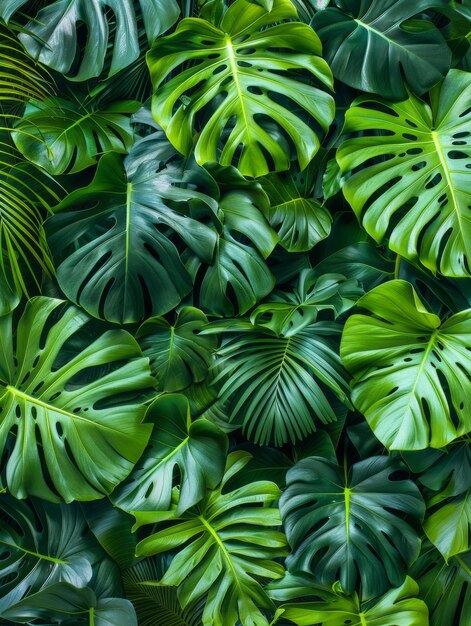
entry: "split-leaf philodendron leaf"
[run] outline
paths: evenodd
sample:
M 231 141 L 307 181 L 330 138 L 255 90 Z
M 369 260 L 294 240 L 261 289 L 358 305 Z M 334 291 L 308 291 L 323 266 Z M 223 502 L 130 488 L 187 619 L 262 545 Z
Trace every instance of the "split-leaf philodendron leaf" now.
M 236 164 L 243 175 L 260 176 L 272 170 L 284 170 L 289 168 L 289 156 L 270 131 L 270 123 L 282 130 L 294 144 L 301 167 L 305 168 L 319 148 L 319 136 L 296 111 L 304 111 L 315 120 L 321 132 L 325 132 L 333 119 L 334 105 L 332 96 L 308 82 L 314 78 L 328 87 L 332 86 L 331 72 L 322 57 L 320 42 L 314 31 L 304 24 L 296 22 L 279 23 L 296 17 L 296 12 L 290 0 L 274 0 L 272 11 L 244 0 L 236 0 L 229 8 L 218 25 L 193 17 L 182 21 L 174 34 L 158 40 L 147 57 L 155 90 L 153 98 L 153 114 L 177 149 L 187 155 L 194 147 L 197 162 L 219 161 L 223 165 Z M 207 118 L 195 139 L 195 122 L 197 117 Z M 283 53 L 271 51 L 275 47 L 283 49 Z M 307 80 L 301 80 L 302 72 L 306 72 Z

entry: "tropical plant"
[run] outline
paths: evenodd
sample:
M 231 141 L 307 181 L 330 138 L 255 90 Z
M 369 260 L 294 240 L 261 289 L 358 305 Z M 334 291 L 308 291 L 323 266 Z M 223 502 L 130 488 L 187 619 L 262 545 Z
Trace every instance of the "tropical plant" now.
M 319 39 L 312 29 L 301 23 L 278 23 L 296 17 L 295 8 L 289 0 L 274 0 L 269 8 L 243 0 L 236 0 L 220 20 L 211 23 L 204 20 L 190 18 L 181 21 L 174 34 L 158 39 L 147 58 L 155 91 L 153 99 L 153 114 L 177 149 L 187 155 L 193 148 L 196 116 L 208 118 L 198 135 L 194 147 L 196 162 L 218 161 L 223 165 L 236 164 L 243 175 L 260 176 L 272 170 L 289 169 L 289 153 L 270 131 L 268 121 L 292 141 L 303 170 L 320 147 L 318 135 L 293 109 L 305 110 L 325 133 L 333 118 L 334 104 L 331 96 L 308 82 L 296 78 L 300 70 L 330 88 L 332 81 L 330 69 L 320 56 L 321 48 Z M 188 62 L 192 64 L 168 81 L 169 75 Z M 273 47 L 284 49 L 282 54 L 271 52 Z M 232 128 L 226 129 L 233 117 L 235 121 Z
M 365 416 L 379 440 L 390 449 L 419 449 L 427 447 L 442 447 L 471 430 L 471 424 L 468 420 L 471 391 L 468 373 L 471 368 L 469 335 L 471 330 L 471 310 L 466 310 L 452 316 L 442 323 L 437 315 L 426 310 L 420 299 L 410 284 L 404 281 L 391 281 L 375 288 L 358 301 L 358 305 L 372 315 L 355 314 L 346 323 L 341 348 L 342 360 L 355 379 L 351 400 Z
M 416 582 L 407 577 L 402 585 L 392 589 L 376 600 L 362 603 L 356 593 L 350 597 L 345 595 L 337 585 L 332 588 L 319 586 L 306 575 L 293 575 L 288 573 L 283 579 L 270 585 L 270 596 L 283 603 L 277 611 L 277 617 L 282 617 L 299 626 L 310 626 L 315 623 L 321 626 L 378 626 L 422 626 L 427 622 L 428 612 L 426 604 L 415 596 L 420 592 Z
M 54 626 L 470 626 L 471 602 L 471 82 L 471 0 L 0 0 L 0 625 Z
M 147 363 L 134 339 L 126 331 L 110 330 L 89 339 L 81 348 L 79 333 L 91 319 L 84 313 L 58 299 L 37 297 L 29 302 L 15 327 L 12 314 L 0 318 L 0 409 L 0 441 L 2 454 L 9 450 L 6 463 L 6 484 L 10 492 L 17 497 L 35 496 L 54 501 L 90 500 L 109 492 L 127 476 L 145 448 L 150 434 L 150 425 L 141 424 L 144 414 L 144 392 L 151 390 L 154 383 Z
M 431 106 L 412 95 L 402 102 L 393 104 L 378 98 L 360 97 L 347 112 L 344 130 L 364 135 L 347 139 L 340 146 L 337 157 L 342 173 L 348 177 L 343 188 L 345 196 L 361 220 L 366 231 L 379 243 L 387 234 L 390 248 L 407 259 L 418 260 L 433 272 L 439 271 L 446 276 L 462 277 L 470 275 L 469 224 L 469 194 L 466 188 L 466 176 L 470 165 L 469 134 L 471 83 L 469 73 L 453 69 L 441 84 L 433 89 L 430 95 Z
M 112 496 L 114 503 L 125 510 L 131 512 L 143 510 L 151 511 L 168 510 L 171 504 L 174 470 L 175 466 L 180 467 L 179 497 L 175 515 L 180 515 L 203 499 L 206 493 L 206 487 L 215 488 L 222 478 L 227 450 L 227 438 L 219 428 L 203 417 L 192 422 L 190 414 L 188 401 L 183 395 L 169 394 L 156 399 L 149 409 L 146 420 L 152 419 L 154 423 L 153 432 L 146 451 L 135 467 L 128 480 L 123 482 Z
M 424 516 L 425 506 L 417 486 L 412 481 L 399 478 L 401 464 L 382 456 L 372 457 L 348 467 L 341 467 L 334 461 L 318 457 L 308 457 L 289 470 L 287 476 L 287 487 L 280 500 L 280 508 L 288 540 L 293 550 L 287 560 L 288 567 L 294 571 L 312 572 L 321 583 L 333 583 L 338 577 L 344 592 L 353 593 L 359 577 L 365 600 L 383 593 L 390 587 L 401 585 L 407 567 L 417 558 L 420 548 L 420 539 L 412 524 Z M 373 562 L 374 568 L 365 565 Z
M 421 0 L 413 2 L 406 0 L 335 0 L 335 6 L 319 12 L 313 17 L 312 23 L 325 47 L 325 56 L 336 78 L 347 84 L 360 90 L 379 94 L 391 100 L 405 100 L 408 94 L 408 86 L 419 95 L 429 90 L 447 73 L 451 62 L 451 54 L 443 36 L 427 13 L 433 10 L 447 11 L 449 3 L 444 0 Z M 413 19 L 420 14 L 420 20 Z M 382 66 L 383 71 L 377 71 Z
M 275 559 L 284 555 L 286 542 L 283 533 L 273 529 L 281 523 L 278 509 L 269 505 L 281 495 L 277 485 L 269 481 L 257 481 L 233 491 L 223 492 L 224 485 L 251 459 L 249 454 L 242 452 L 235 452 L 228 455 L 225 474 L 218 488 L 208 492 L 203 503 L 179 516 L 175 505 L 166 511 L 136 512 L 136 527 L 168 521 L 173 522 L 169 527 L 158 531 L 142 540 L 137 547 L 137 555 L 152 555 L 183 546 L 173 560 L 162 578 L 162 584 L 178 586 L 178 596 L 183 608 L 207 595 L 202 619 L 204 626 L 235 626 L 239 619 L 243 626 L 254 624 L 260 626 L 269 625 L 260 609 L 271 609 L 271 602 L 258 579 L 275 579 L 283 576 L 283 568 Z

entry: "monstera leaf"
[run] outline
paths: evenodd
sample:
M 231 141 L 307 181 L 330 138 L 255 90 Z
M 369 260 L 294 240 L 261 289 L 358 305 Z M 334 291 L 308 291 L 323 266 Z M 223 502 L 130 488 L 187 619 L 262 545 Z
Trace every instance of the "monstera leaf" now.
M 57 502 L 59 496 L 67 501 L 96 499 L 109 492 L 127 476 L 145 448 L 152 427 L 141 423 L 144 416 L 143 393 L 150 390 L 154 384 L 148 365 L 134 339 L 126 331 L 110 330 L 99 336 L 94 335 L 83 348 L 79 331 L 87 332 L 88 316 L 73 306 L 64 306 L 63 301 L 38 296 L 28 303 L 13 336 L 12 315 L 0 319 L 0 455 L 6 464 L 6 479 L 9 491 L 16 497 L 36 496 Z
M 230 190 L 222 189 L 217 216 L 218 223 L 214 230 L 217 238 L 213 259 L 209 265 L 203 266 L 201 258 L 194 255 L 187 255 L 186 267 L 195 280 L 194 297 L 201 308 L 212 315 L 224 317 L 239 313 L 245 313 L 272 290 L 275 280 L 265 260 L 272 252 L 277 242 L 277 236 L 264 216 L 267 203 L 266 196 L 258 185 L 248 182 L 235 170 L 225 174 L 225 181 L 233 183 Z
M 274 0 L 272 11 L 245 0 L 236 0 L 225 13 L 220 23 L 215 25 L 201 19 L 189 18 L 180 22 L 175 33 L 158 40 L 147 56 L 155 92 L 153 98 L 153 114 L 175 147 L 184 154 L 192 152 L 197 121 L 205 118 L 194 146 L 196 161 L 201 164 L 217 160 L 224 165 L 235 164 L 244 176 L 261 176 L 272 170 L 285 170 L 289 168 L 290 156 L 273 134 L 273 127 L 282 132 L 294 145 L 301 169 L 305 168 L 319 148 L 318 134 L 302 117 L 310 117 L 322 131 L 326 132 L 334 116 L 334 102 L 331 96 L 301 78 L 300 72 L 332 88 L 332 74 L 321 56 L 320 40 L 308 25 L 296 22 L 279 23 L 297 16 L 295 8 L 289 0 Z
M 154 429 L 147 449 L 128 479 L 115 491 L 112 497 L 115 504 L 128 512 L 166 510 L 170 508 L 175 469 L 179 467 L 180 477 L 179 499 L 175 515 L 179 515 L 200 501 L 204 496 L 207 488 L 215 488 L 223 476 L 225 460 L 228 444 L 226 435 L 216 426 L 202 417 L 192 422 L 187 399 L 183 395 L 169 394 L 158 398 L 149 409 L 146 420 L 154 419 Z
M 343 275 L 325 273 L 319 277 L 313 269 L 300 271 L 297 287 L 288 293 L 275 293 L 270 297 L 271 302 L 258 306 L 251 316 L 251 322 L 270 329 L 278 335 L 290 336 L 317 321 L 318 316 L 321 311 L 330 311 L 333 318 L 335 318 L 353 306 L 363 293 L 363 291 L 355 279 L 346 279 Z
M 425 19 L 424 12 L 433 9 L 447 9 L 448 3 L 444 0 L 381 0 L 335 0 L 336 8 L 332 7 L 317 13 L 311 23 L 318 33 L 325 48 L 325 56 L 336 78 L 359 90 L 376 93 L 392 100 L 401 100 L 407 98 L 407 84 L 420 95 L 435 85 L 446 73 L 450 67 L 451 55 L 444 38 L 432 21 Z M 421 29 L 408 29 L 405 23 L 419 13 L 422 20 Z
M 471 310 L 465 310 L 450 317 L 442 323 L 436 314 L 428 312 L 409 282 L 395 280 L 379 286 L 359 300 L 358 305 L 372 315 L 353 315 L 346 323 L 341 345 L 341 355 L 344 364 L 354 377 L 352 400 L 357 409 L 363 413 L 378 439 L 389 449 L 418 450 L 429 446 L 442 447 L 459 436 L 471 430 L 470 412 L 471 392 L 470 382 L 471 362 L 470 352 Z
M 79 508 L 75 506 L 62 504 L 55 506 L 41 500 L 32 500 L 28 502 L 19 501 L 9 495 L 0 495 L 0 616 L 10 607 L 22 600 L 26 596 L 35 593 L 54 583 L 67 582 L 77 587 L 85 587 L 92 578 L 94 566 L 100 563 L 106 557 L 95 538 L 89 531 Z
M 178 518 L 174 510 L 158 512 L 136 512 L 137 526 L 165 522 L 174 522 L 144 539 L 138 544 L 137 553 L 142 556 L 156 554 L 172 549 L 179 549 L 161 581 L 162 584 L 178 586 L 178 597 L 184 608 L 206 595 L 206 599 L 202 622 L 204 626 L 235 626 L 239 623 L 243 626 L 268 626 L 268 622 L 260 610 L 274 607 L 258 579 L 275 579 L 283 576 L 283 567 L 274 560 L 285 555 L 285 536 L 274 528 L 281 524 L 278 509 L 269 505 L 280 496 L 280 490 L 274 483 L 267 481 L 257 481 L 233 491 L 222 493 L 226 482 L 250 460 L 250 455 L 241 451 L 229 454 L 225 475 L 218 489 L 208 492 L 204 501 Z
M 25 32 L 19 36 L 29 55 L 75 81 L 83 81 L 100 75 L 103 70 L 108 48 L 111 42 L 108 11 L 111 10 L 114 18 L 113 39 L 114 45 L 109 72 L 113 74 L 125 68 L 138 58 L 140 51 L 139 38 L 140 22 L 137 15 L 141 15 L 149 43 L 172 26 L 180 14 L 176 0 L 139 0 L 139 14 L 129 0 L 56 0 L 40 10 L 38 14 L 28 23 Z M 27 0 L 1 0 L 0 17 L 7 23 L 13 14 L 27 4 Z M 83 48 L 77 30 L 82 23 L 87 29 L 87 42 Z M 75 61 L 78 55 L 80 57 L 78 68 Z
M 340 326 L 333 322 L 317 322 L 288 335 L 278 335 L 270 328 L 246 321 L 230 320 L 213 325 L 211 332 L 229 333 L 229 337 L 218 352 L 217 366 L 221 369 L 215 381 L 223 380 L 219 398 L 227 404 L 231 421 L 241 422 L 247 437 L 260 445 L 272 443 L 278 446 L 301 439 L 316 430 L 314 418 L 318 418 L 322 423 L 334 422 L 337 418 L 336 397 L 348 403 L 346 374 L 341 365 L 338 355 L 337 339 L 340 332 Z
M 94 179 L 89 186 L 73 191 L 56 209 L 58 213 L 47 224 L 48 239 L 57 267 L 57 279 L 66 296 L 92 314 L 114 322 L 128 323 L 138 321 L 150 314 L 161 314 L 170 311 L 191 290 L 192 282 L 181 260 L 178 249 L 169 236 L 169 230 L 174 232 L 203 259 L 210 262 L 217 236 L 210 228 L 187 216 L 191 202 L 201 202 L 210 210 L 218 208 L 216 201 L 195 189 L 195 186 L 213 185 L 211 177 L 200 168 L 184 170 L 180 164 L 170 163 L 158 171 L 159 164 L 151 160 L 141 164 L 130 176 L 126 170 L 133 167 L 132 155 L 123 167 L 119 155 L 109 154 L 101 159 Z
M 98 598 L 91 588 L 78 588 L 68 583 L 55 583 L 43 590 L 29 596 L 19 602 L 14 606 L 5 611 L 4 616 L 11 621 L 7 623 L 47 623 L 48 625 L 63 624 L 70 626 L 123 626 L 137 626 L 136 614 L 130 601 L 120 598 Z M 41 622 L 35 622 L 38 618 Z
M 31 101 L 27 106 L 24 115 L 15 125 L 15 131 L 12 135 L 18 149 L 28 160 L 37 164 L 53 175 L 78 172 L 96 163 L 100 154 L 112 151 L 126 153 L 134 141 L 129 115 L 139 108 L 139 103 L 131 101 L 125 102 L 118 102 L 108 105 L 103 109 L 96 109 L 90 105 L 85 105 L 80 102 L 53 97 L 40 102 Z
M 439 550 L 447 561 L 451 556 L 469 551 L 471 547 L 469 537 L 469 531 L 471 524 L 471 448 L 468 441 L 451 445 L 449 450 L 439 451 L 430 449 L 405 455 L 407 463 L 415 473 L 420 473 L 419 481 L 427 488 L 426 498 L 427 502 L 427 514 L 424 524 L 424 530 L 429 539 Z
M 216 340 L 210 336 L 197 334 L 207 323 L 207 318 L 200 310 L 193 307 L 183 307 L 178 314 L 175 324 L 171 325 L 164 317 L 149 318 L 139 329 L 136 337 L 144 353 L 149 359 L 152 372 L 158 380 L 160 390 L 170 392 L 178 391 L 187 387 L 193 383 L 203 381 L 208 373 L 208 368 L 211 363 L 213 353 L 216 347 Z
M 424 102 L 412 96 L 403 102 L 395 104 L 373 97 L 360 97 L 346 113 L 345 132 L 365 131 L 361 137 L 347 139 L 339 148 L 337 158 L 346 180 L 342 190 L 367 231 L 378 243 L 388 236 L 390 248 L 407 259 L 418 260 L 434 273 L 438 271 L 447 276 L 461 277 L 470 275 L 471 259 L 471 229 L 469 217 L 469 189 L 471 156 L 469 139 L 471 84 L 471 74 L 458 70 L 452 70 L 443 82 L 431 92 L 431 108 Z
M 419 591 L 417 583 L 407 576 L 402 585 L 389 591 L 379 598 L 363 604 L 355 592 L 352 597 L 345 596 L 335 584 L 332 589 L 319 587 L 306 576 L 288 574 L 280 581 L 276 581 L 270 585 L 270 596 L 281 602 L 290 600 L 279 608 L 277 614 L 299 626 L 343 626 L 347 625 L 354 626 L 423 626 L 428 623 L 428 610 L 426 604 L 416 597 Z
M 298 252 L 309 251 L 320 241 L 329 235 L 332 219 L 328 209 L 313 198 L 313 190 L 316 178 L 316 169 L 309 166 L 304 172 L 298 173 L 292 167 L 289 172 L 278 174 L 272 174 L 260 180 L 261 185 L 267 193 L 270 201 L 270 206 L 266 216 L 278 235 L 280 244 L 289 252 Z
M 430 615 L 430 626 L 441 626 L 448 623 L 454 626 L 468 626 L 471 612 L 471 552 L 453 557 L 446 563 L 440 554 L 429 542 L 424 542 L 421 555 L 412 568 L 411 573 L 417 580 L 420 588 L 420 595 L 429 607 Z
M 423 518 L 425 506 L 417 486 L 412 481 L 396 476 L 403 466 L 392 458 L 378 456 L 356 463 L 348 470 L 337 465 L 335 461 L 319 457 L 311 457 L 302 460 L 287 472 L 287 487 L 280 500 L 280 508 L 287 537 L 293 551 L 286 561 L 289 569 L 313 574 L 322 584 L 332 584 L 339 575 L 342 588 L 348 594 L 355 590 L 357 582 L 361 581 L 363 598 L 368 599 L 402 583 L 407 567 L 417 558 L 420 548 L 420 538 L 408 521 L 414 523 Z

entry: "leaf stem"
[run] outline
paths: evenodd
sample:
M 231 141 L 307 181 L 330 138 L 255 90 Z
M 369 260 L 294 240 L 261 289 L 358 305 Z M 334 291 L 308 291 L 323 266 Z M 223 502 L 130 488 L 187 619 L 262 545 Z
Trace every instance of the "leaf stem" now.
M 401 257 L 398 253 L 396 256 L 394 271 L 394 278 L 397 279 L 399 278 L 400 271 Z

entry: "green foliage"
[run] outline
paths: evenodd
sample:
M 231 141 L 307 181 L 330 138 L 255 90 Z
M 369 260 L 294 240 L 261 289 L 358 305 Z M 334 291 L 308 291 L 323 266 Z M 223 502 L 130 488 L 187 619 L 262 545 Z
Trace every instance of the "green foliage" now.
M 212 355 L 216 347 L 216 342 L 214 337 L 199 334 L 208 321 L 206 316 L 199 310 L 193 307 L 183 307 L 178 314 L 175 324 L 171 325 L 164 317 L 156 317 L 146 320 L 139 329 L 136 337 L 145 355 L 149 358 L 152 371 L 159 382 L 159 387 L 162 391 L 173 392 L 186 388 L 192 383 L 204 382 L 208 372 L 208 368 L 212 361 Z
M 132 3 L 127 0 L 55 0 L 45 7 L 28 23 L 26 31 L 20 35 L 20 39 L 31 57 L 38 60 L 59 72 L 77 81 L 82 81 L 100 75 L 103 69 L 108 50 L 110 30 L 108 22 L 107 8 L 112 10 L 114 17 L 113 32 L 114 46 L 109 69 L 109 74 L 114 74 L 125 68 L 139 56 L 139 30 L 143 23 L 149 42 L 170 28 L 178 18 L 178 7 L 175 0 L 139 0 L 139 11 L 137 15 Z M 5 0 L 0 10 L 0 17 L 6 21 L 26 4 L 28 0 Z M 86 25 L 88 33 L 87 44 L 83 50 L 79 42 L 78 29 L 80 24 Z M 76 57 L 78 51 L 80 56 L 80 65 L 76 67 Z
M 38 297 L 28 303 L 22 316 L 15 327 L 11 315 L 0 318 L 0 409 L 0 442 L 2 454 L 9 450 L 6 466 L 6 483 L 10 492 L 17 497 L 35 496 L 54 501 L 60 497 L 66 501 L 95 499 L 110 490 L 127 476 L 145 448 L 150 432 L 150 426 L 141 424 L 144 414 L 143 393 L 154 385 L 147 362 L 134 339 L 123 330 L 110 330 L 91 339 L 81 348 L 78 334 L 89 322 L 88 316 L 74 307 L 52 298 Z
M 162 314 L 174 308 L 191 289 L 191 279 L 181 260 L 178 249 L 167 233 L 170 229 L 204 258 L 210 259 L 215 243 L 215 235 L 208 227 L 193 220 L 179 209 L 182 203 L 189 211 L 189 203 L 193 200 L 205 203 L 210 209 L 217 205 L 213 199 L 195 190 L 199 178 L 205 179 L 208 175 L 202 171 L 182 171 L 181 167 L 169 164 L 156 175 L 159 164 L 152 161 L 141 163 L 131 175 L 126 168 L 132 166 L 132 158 L 123 164 L 119 156 L 113 153 L 102 157 L 93 181 L 85 188 L 75 190 L 56 207 L 57 214 L 49 221 L 48 238 L 57 266 L 58 281 L 67 296 L 93 315 L 115 322 L 131 323 L 141 320 L 148 314 Z M 87 208 L 90 202 L 95 202 L 95 207 Z M 159 283 L 158 289 L 154 289 L 154 281 Z
M 409 576 L 401 586 L 392 589 L 373 602 L 361 603 L 356 593 L 350 598 L 337 589 L 322 588 L 311 581 L 307 576 L 287 574 L 284 579 L 271 585 L 270 595 L 281 602 L 288 600 L 287 604 L 282 604 L 278 611 L 278 615 L 299 626 L 310 626 L 314 624 L 321 626 L 344 626 L 348 624 L 352 626 L 422 626 L 427 622 L 428 612 L 427 607 L 423 601 L 415 597 L 418 593 L 419 587 Z M 298 599 L 305 601 L 291 602 Z
M 471 604 L 471 194 L 470 0 L 0 0 L 0 625 L 50 626 L 470 626 Z
M 346 323 L 341 348 L 342 361 L 352 374 L 355 381 L 352 392 L 352 402 L 365 416 L 378 439 L 389 449 L 409 450 L 443 446 L 471 430 L 471 423 L 468 418 L 471 389 L 468 375 L 471 365 L 468 348 L 471 328 L 471 310 L 466 310 L 452 316 L 442 323 L 439 317 L 427 310 L 410 284 L 404 281 L 390 281 L 374 289 L 359 300 L 358 305 L 373 315 L 353 314 Z
M 174 469 L 178 465 L 180 473 L 180 489 L 176 515 L 180 515 L 203 499 L 207 487 L 215 488 L 222 478 L 227 450 L 227 438 L 219 428 L 203 417 L 192 422 L 190 414 L 188 401 L 183 395 L 170 394 L 156 399 L 149 409 L 146 421 L 152 419 L 154 423 L 153 432 L 145 453 L 135 467 L 128 480 L 123 483 L 112 496 L 113 503 L 129 512 L 169 510 L 171 504 Z
M 319 137 L 297 112 L 298 108 L 312 116 L 324 133 L 333 119 L 334 109 L 333 98 L 310 83 L 296 78 L 300 71 L 332 88 L 332 77 L 329 68 L 320 56 L 321 46 L 318 37 L 307 25 L 300 23 L 278 23 L 297 16 L 290 0 L 274 0 L 272 10 L 246 0 L 236 0 L 216 24 L 190 17 L 180 22 L 175 33 L 158 40 L 147 57 L 155 92 L 153 99 L 153 115 L 176 148 L 185 155 L 194 148 L 196 161 L 201 164 L 216 160 L 223 165 L 236 164 L 242 174 L 256 177 L 274 170 L 288 169 L 290 157 L 270 131 L 270 124 L 282 130 L 293 142 L 302 170 L 306 167 L 319 148 Z M 195 118 L 202 116 L 208 118 L 194 141 Z M 235 117 L 233 127 L 224 135 L 226 125 Z M 283 54 L 273 52 L 272 47 L 283 48 Z M 261 118 L 268 118 L 263 124 Z
M 408 99 L 396 104 L 372 97 L 362 97 L 355 101 L 346 116 L 345 132 L 368 131 L 362 136 L 348 139 L 340 146 L 337 156 L 342 172 L 347 178 L 343 188 L 344 193 L 368 233 L 379 243 L 388 235 L 390 248 L 407 259 L 418 260 L 433 272 L 440 271 L 443 275 L 459 277 L 468 276 L 470 272 L 469 194 L 466 184 L 470 161 L 469 136 L 471 81 L 469 73 L 453 69 L 440 86 L 435 87 L 430 96 L 431 106 L 411 95 Z
M 325 56 L 336 78 L 357 89 L 379 94 L 391 100 L 403 100 L 407 98 L 409 86 L 419 95 L 429 90 L 446 74 L 450 66 L 451 54 L 442 35 L 428 15 L 423 16 L 428 12 L 447 10 L 448 2 L 443 0 L 382 0 L 335 0 L 335 6 L 319 12 L 314 16 L 312 23 L 323 43 Z M 417 28 L 413 28 L 411 20 L 421 13 L 421 19 Z
M 287 473 L 287 487 L 280 500 L 280 507 L 288 540 L 293 551 L 287 560 L 288 568 L 294 571 L 312 572 L 320 583 L 332 583 L 339 577 L 342 589 L 349 593 L 353 593 L 359 577 L 365 600 L 383 593 L 390 587 L 401 585 L 406 569 L 417 557 L 420 549 L 420 539 L 412 524 L 424 517 L 425 507 L 417 486 L 410 480 L 397 478 L 402 466 L 390 457 L 371 457 L 354 465 L 349 469 L 338 466 L 336 462 L 318 457 L 310 457 L 300 461 Z
M 99 155 L 111 151 L 126 152 L 132 144 L 132 131 L 128 114 L 136 111 L 139 106 L 138 102 L 120 102 L 112 104 L 101 110 L 80 102 L 55 97 L 46 99 L 42 102 L 31 101 L 26 107 L 23 117 L 15 124 L 12 136 L 19 151 L 30 161 L 42 167 L 51 174 L 74 173 L 82 170 L 96 163 Z
M 239 620 L 243 626 L 268 626 L 268 622 L 259 609 L 270 609 L 272 604 L 258 579 L 275 579 L 283 576 L 283 568 L 275 559 L 285 555 L 285 536 L 275 529 L 281 522 L 278 509 L 269 505 L 280 496 L 280 489 L 271 481 L 258 481 L 223 494 L 223 488 L 227 481 L 251 459 L 249 454 L 241 452 L 228 455 L 225 474 L 218 489 L 209 492 L 201 505 L 179 516 L 173 506 L 168 512 L 136 512 L 137 527 L 169 521 L 174 522 L 168 527 L 156 532 L 140 542 L 137 547 L 137 555 L 150 555 L 162 553 L 170 548 L 181 548 L 166 571 L 161 583 L 168 585 L 178 585 L 178 596 L 183 608 L 207 594 L 203 617 L 203 626 L 236 626 Z

